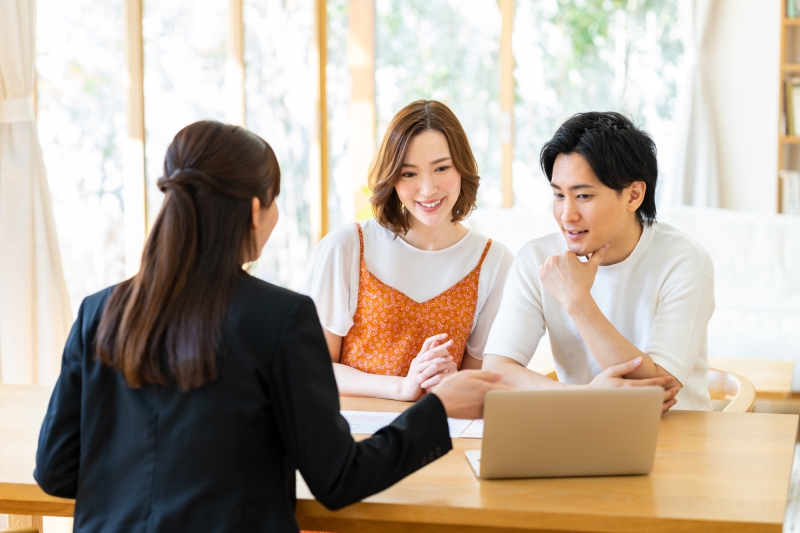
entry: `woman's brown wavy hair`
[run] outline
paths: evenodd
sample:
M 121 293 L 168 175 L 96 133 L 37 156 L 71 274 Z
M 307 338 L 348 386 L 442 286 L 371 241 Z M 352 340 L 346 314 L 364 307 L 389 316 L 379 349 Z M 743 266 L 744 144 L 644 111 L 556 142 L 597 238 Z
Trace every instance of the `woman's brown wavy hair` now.
M 280 192 L 280 169 L 271 147 L 260 137 L 240 127 L 212 121 L 202 121 L 187 126 L 176 135 L 166 154 L 163 176 L 157 181 L 160 190 L 165 193 L 164 201 L 144 248 L 139 272 L 116 287 L 107 301 L 97 332 L 96 354 L 103 364 L 121 373 L 129 386 L 137 388 L 145 384 L 165 385 L 176 382 L 184 392 L 216 379 L 223 321 L 242 272 L 242 265 L 257 255 L 251 212 L 252 198 L 258 197 L 263 208 L 269 207 Z
M 430 100 L 419 100 L 409 104 L 397 113 L 389 124 L 379 149 L 369 168 L 369 185 L 372 193 L 370 199 L 374 216 L 379 223 L 397 235 L 405 234 L 410 227 L 407 211 L 403 207 L 395 189 L 395 184 L 401 175 L 404 161 L 411 140 L 417 135 L 426 131 L 433 130 L 441 132 L 446 138 L 454 166 L 461 176 L 461 192 L 453 208 L 451 222 L 457 222 L 465 219 L 475 207 L 479 183 L 478 166 L 463 128 L 454 113 L 445 105 L 439 102 Z

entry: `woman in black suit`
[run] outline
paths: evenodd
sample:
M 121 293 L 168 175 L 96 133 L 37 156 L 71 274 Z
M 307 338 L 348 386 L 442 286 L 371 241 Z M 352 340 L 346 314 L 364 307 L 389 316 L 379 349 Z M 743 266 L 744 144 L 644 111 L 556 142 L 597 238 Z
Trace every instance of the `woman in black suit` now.
M 340 414 L 337 389 L 320 323 L 311 299 L 248 276 L 241 265 L 257 258 L 277 221 L 280 172 L 273 152 L 266 142 L 242 128 L 214 122 L 199 122 L 182 129 L 169 147 L 159 188 L 167 194 L 143 253 L 141 269 L 132 279 L 84 299 L 64 350 L 61 374 L 52 396 L 40 436 L 35 479 L 46 493 L 76 499 L 75 532 L 295 532 L 295 469 L 299 469 L 315 497 L 328 508 L 340 508 L 382 490 L 452 449 L 445 417 L 479 418 L 487 390 L 501 387 L 496 374 L 478 371 L 457 373 L 373 437 L 356 444 Z

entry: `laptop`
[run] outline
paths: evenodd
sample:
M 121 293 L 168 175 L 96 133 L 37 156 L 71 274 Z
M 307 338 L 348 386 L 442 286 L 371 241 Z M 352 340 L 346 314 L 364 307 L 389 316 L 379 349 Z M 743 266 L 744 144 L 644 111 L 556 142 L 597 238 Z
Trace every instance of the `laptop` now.
M 579 390 L 534 390 L 490 391 L 486 397 L 484 411 L 484 430 L 481 450 L 469 450 L 465 453 L 477 476 L 484 479 L 627 475 L 646 474 L 652 470 L 660 421 L 664 390 L 658 386 Z

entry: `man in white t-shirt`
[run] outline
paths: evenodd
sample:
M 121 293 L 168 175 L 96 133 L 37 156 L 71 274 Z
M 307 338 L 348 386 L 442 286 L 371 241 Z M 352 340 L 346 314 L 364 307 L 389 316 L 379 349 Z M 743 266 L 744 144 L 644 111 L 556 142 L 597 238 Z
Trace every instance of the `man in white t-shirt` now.
M 566 121 L 542 149 L 540 162 L 554 193 L 553 214 L 562 232 L 533 240 L 520 249 L 509 274 L 500 307 L 486 344 L 483 367 L 504 373 L 504 381 L 518 388 L 593 387 L 656 385 L 665 387 L 664 412 L 674 406 L 680 409 L 711 410 L 708 388 L 707 326 L 714 309 L 712 261 L 704 249 L 685 234 L 668 225 L 656 222 L 655 190 L 657 178 L 656 147 L 649 135 L 615 112 L 578 114 Z M 526 368 L 547 329 L 560 383 Z

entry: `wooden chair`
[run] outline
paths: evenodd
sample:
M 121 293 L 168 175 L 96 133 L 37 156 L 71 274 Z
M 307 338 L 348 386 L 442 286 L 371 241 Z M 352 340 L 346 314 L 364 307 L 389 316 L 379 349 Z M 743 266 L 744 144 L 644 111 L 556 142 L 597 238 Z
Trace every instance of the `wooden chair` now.
M 708 389 L 712 400 L 725 400 L 729 401 L 728 405 L 721 411 L 725 412 L 753 412 L 755 405 L 755 400 L 756 396 L 755 389 L 749 380 L 735 373 L 718 370 L 713 368 L 708 370 L 708 374 L 709 384 Z M 545 374 L 548 378 L 559 381 L 554 369 Z
M 40 533 L 39 529 L 37 528 L 23 528 L 21 529 L 8 529 L 3 531 L 2 533 Z
M 728 372 L 732 372 L 746 378 L 751 382 L 756 391 L 757 400 L 764 399 L 789 399 L 792 395 L 792 382 L 795 365 L 793 361 L 777 361 L 757 359 L 725 359 L 715 358 L 709 360 L 710 367 Z
M 729 400 L 729 404 L 723 409 L 723 412 L 753 412 L 755 406 L 756 392 L 752 383 L 746 378 L 736 373 L 710 368 L 708 372 L 709 385 L 708 389 L 712 399 L 723 400 Z

